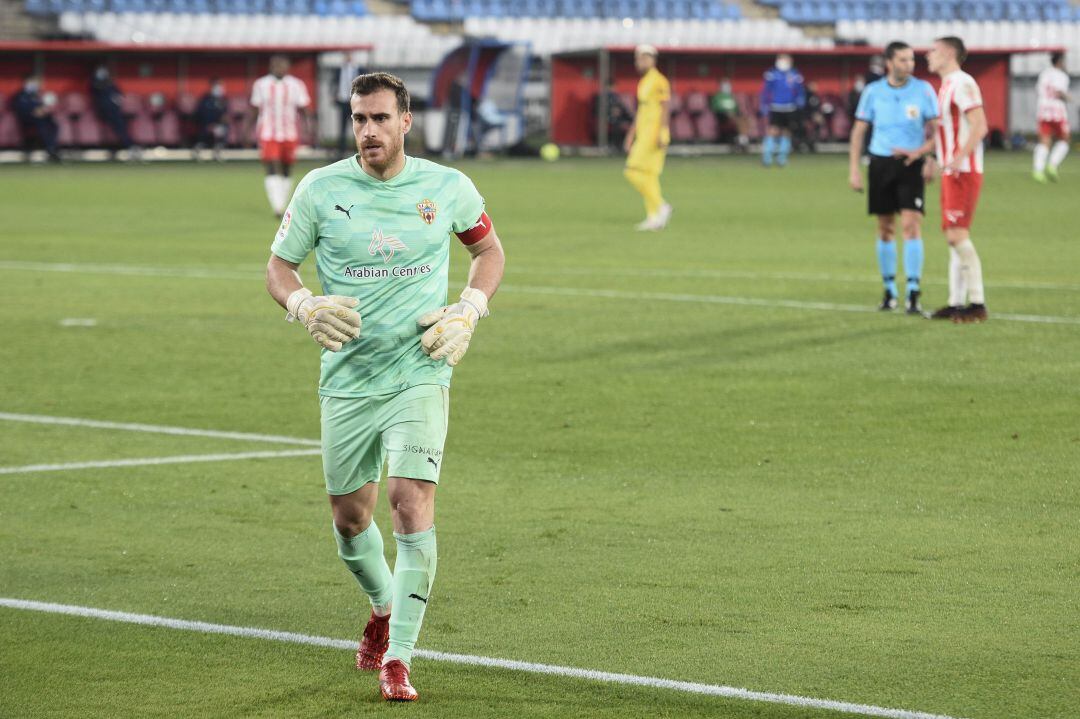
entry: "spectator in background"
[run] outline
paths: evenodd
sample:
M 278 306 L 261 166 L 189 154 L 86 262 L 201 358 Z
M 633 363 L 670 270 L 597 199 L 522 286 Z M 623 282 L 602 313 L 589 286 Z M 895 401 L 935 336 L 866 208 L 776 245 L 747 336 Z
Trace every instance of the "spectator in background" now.
M 885 58 L 881 55 L 875 55 L 870 57 L 868 64 L 868 69 L 864 78 L 865 84 L 869 84 L 885 77 Z
M 337 74 L 337 82 L 335 88 L 335 100 L 340 112 L 340 126 L 337 149 L 337 158 L 343 158 L 347 154 L 354 153 L 356 148 L 352 127 L 352 112 L 351 107 L 352 83 L 357 76 L 365 74 L 366 70 L 360 64 L 361 52 L 346 53 L 345 59 Z
M 128 130 L 128 121 L 123 112 L 122 105 L 123 95 L 112 79 L 108 68 L 100 65 L 95 71 L 91 82 L 90 91 L 92 103 L 98 119 L 114 133 L 123 149 L 130 149 L 136 156 L 139 152 L 134 146 Z
M 195 159 L 199 159 L 199 152 L 206 147 L 211 147 L 213 159 L 221 160 L 221 150 L 227 137 L 228 127 L 226 115 L 227 111 L 227 105 L 224 86 L 219 78 L 212 78 L 209 90 L 200 99 L 194 114 L 197 129 L 196 142 L 194 150 Z
M 782 167 L 786 165 L 792 144 L 792 132 L 796 131 L 800 120 L 801 110 L 805 104 L 805 87 L 802 75 L 794 68 L 791 54 L 781 53 L 776 58 L 775 66 L 764 73 L 763 83 L 760 100 L 760 112 L 768 120 L 768 128 L 762 150 L 762 161 L 765 166 L 771 166 L 775 160 L 776 165 Z
M 39 138 L 45 149 L 50 160 L 60 161 L 57 144 L 58 134 L 58 126 L 54 117 L 51 103 L 47 103 L 41 93 L 41 81 L 38 76 L 32 75 L 26 78 L 22 90 L 12 98 L 11 105 L 19 123 L 24 150 L 29 154 L 34 134 Z
M 862 77 L 856 77 L 852 88 L 849 92 L 846 100 L 847 108 L 846 107 L 850 127 L 854 128 L 856 111 L 861 97 L 866 85 L 866 80 Z M 868 157 L 868 150 L 872 128 L 868 127 L 866 137 L 861 150 L 861 156 L 864 158 Z
M 822 139 L 826 132 L 827 124 L 824 109 L 825 103 L 818 92 L 816 82 L 810 82 L 807 86 L 804 119 L 802 124 L 805 134 L 805 139 L 808 149 L 812 152 L 816 152 L 816 143 Z
M 733 93 L 730 79 L 724 78 L 720 83 L 718 90 L 710 99 L 710 106 L 721 129 L 721 138 L 725 141 L 730 142 L 734 141 L 736 149 L 743 151 L 747 149 L 749 142 L 746 124 L 746 119 L 742 115 L 736 98 Z
M 615 92 L 613 83 L 609 80 L 606 90 L 608 145 L 617 148 L 622 148 L 627 134 L 634 121 L 633 114 L 623 101 L 619 94 Z M 600 93 L 599 93 L 593 98 L 592 117 L 599 118 Z

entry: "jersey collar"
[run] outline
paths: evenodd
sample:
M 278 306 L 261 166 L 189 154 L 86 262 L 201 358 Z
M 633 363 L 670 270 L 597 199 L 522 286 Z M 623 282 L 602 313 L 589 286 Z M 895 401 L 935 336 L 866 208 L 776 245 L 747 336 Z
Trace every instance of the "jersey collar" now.
M 355 154 L 350 158 L 349 163 L 354 175 L 366 183 L 380 187 L 391 187 L 399 185 L 406 181 L 413 171 L 417 163 L 415 159 L 405 154 L 405 165 L 399 173 L 393 177 L 387 180 L 379 180 L 365 172 L 360 163 L 359 155 Z

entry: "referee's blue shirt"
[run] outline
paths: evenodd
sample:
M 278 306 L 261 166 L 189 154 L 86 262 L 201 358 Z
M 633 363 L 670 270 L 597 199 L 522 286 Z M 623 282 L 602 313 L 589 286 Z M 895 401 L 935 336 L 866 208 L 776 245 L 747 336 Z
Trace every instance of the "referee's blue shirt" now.
M 868 84 L 860 97 L 855 117 L 872 125 L 873 129 L 869 151 L 872 155 L 889 157 L 895 149 L 912 150 L 922 145 L 926 139 L 924 127 L 926 122 L 939 117 L 937 98 L 932 86 L 926 81 L 911 76 L 900 88 L 890 85 L 887 77 Z

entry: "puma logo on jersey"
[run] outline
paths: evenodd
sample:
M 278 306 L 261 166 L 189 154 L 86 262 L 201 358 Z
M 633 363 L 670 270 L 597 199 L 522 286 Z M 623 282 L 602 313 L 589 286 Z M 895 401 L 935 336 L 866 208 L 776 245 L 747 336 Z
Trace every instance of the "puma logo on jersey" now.
M 427 457 L 427 461 L 431 463 L 438 469 L 438 462 L 431 457 Z
M 380 255 L 385 263 L 389 263 L 397 251 L 407 251 L 408 247 L 398 238 L 391 236 L 385 236 L 380 228 L 375 228 L 372 233 L 372 238 L 368 250 L 369 254 L 373 256 Z
M 350 205 L 348 209 L 343 208 L 341 205 L 335 205 L 334 209 L 343 213 L 351 220 L 351 213 L 350 215 L 351 209 L 356 205 L 352 204 L 354 205 Z

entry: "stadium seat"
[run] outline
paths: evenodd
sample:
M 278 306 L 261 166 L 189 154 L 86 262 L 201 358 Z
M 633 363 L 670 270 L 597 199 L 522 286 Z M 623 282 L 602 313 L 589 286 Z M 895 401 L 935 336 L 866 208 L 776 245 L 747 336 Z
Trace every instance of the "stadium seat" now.
M 689 114 L 684 111 L 676 114 L 671 118 L 670 129 L 672 142 L 689 142 L 693 140 L 695 136 L 695 132 L 693 120 Z
M 699 142 L 714 143 L 719 139 L 720 130 L 719 123 L 715 115 L 710 110 L 697 114 L 693 119 L 696 137 Z

